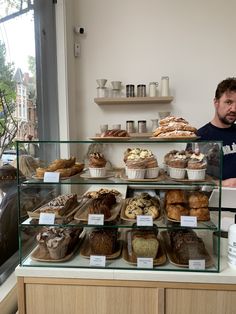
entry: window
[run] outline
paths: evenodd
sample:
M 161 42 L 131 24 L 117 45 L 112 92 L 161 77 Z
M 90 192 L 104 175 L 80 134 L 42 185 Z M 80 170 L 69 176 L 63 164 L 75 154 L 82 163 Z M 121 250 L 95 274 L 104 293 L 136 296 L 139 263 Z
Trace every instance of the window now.
M 57 89 L 57 72 L 55 14 L 55 0 L 0 0 L 0 49 L 0 65 L 1 67 L 1 51 L 6 60 L 3 60 L 9 75 L 13 77 L 15 83 L 14 87 L 16 104 L 14 113 L 14 117 L 18 122 L 18 131 L 15 136 L 19 139 L 25 139 L 25 135 L 33 133 L 35 139 L 46 140 L 57 140 L 59 137 L 58 112 Z M 33 36 L 33 42 L 34 52 L 30 54 L 31 70 L 36 72 L 34 77 L 22 66 L 14 68 L 11 62 L 18 63 L 17 59 L 11 58 L 14 54 L 18 59 L 29 43 L 29 39 L 26 35 L 26 31 L 22 30 L 12 43 L 10 40 L 24 23 L 29 23 L 27 27 L 31 29 Z M 8 260 L 1 261 L 0 270 L 0 284 L 4 281 L 18 263 L 18 257 L 16 251 L 16 245 L 8 248 L 9 257 L 7 256 Z M 7 235 L 13 239 L 14 244 L 18 243 L 17 236 L 17 223 L 13 232 Z M 0 214 L 0 229 L 1 225 L 6 225 L 2 219 L 4 211 L 3 205 L 1 203 Z M 8 211 L 14 211 L 14 217 L 17 217 L 17 205 L 12 208 L 7 208 Z M 3 72 L 0 67 L 0 83 L 3 77 L 1 76 Z M 57 152 L 43 152 L 51 155 Z M 2 239 L 0 231 L 0 252 Z M 17 184 L 15 187 L 15 194 L 17 197 Z M 13 49 L 17 50 L 13 55 Z M 9 32 L 10 28 L 13 33 Z

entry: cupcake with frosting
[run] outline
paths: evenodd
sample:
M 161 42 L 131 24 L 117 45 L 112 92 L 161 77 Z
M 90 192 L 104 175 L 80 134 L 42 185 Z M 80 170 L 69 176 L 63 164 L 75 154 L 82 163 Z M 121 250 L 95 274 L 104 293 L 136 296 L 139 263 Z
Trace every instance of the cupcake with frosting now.
M 107 162 L 103 154 L 98 152 L 94 153 L 91 153 L 89 156 L 89 168 L 90 176 L 93 177 L 100 177 L 105 176 L 106 172 L 106 168 L 105 167 Z
M 176 179 L 184 179 L 185 177 L 187 164 L 188 162 L 188 157 L 185 151 L 178 151 L 178 152 L 174 154 L 171 158 L 168 163 L 169 173 L 170 177 Z
M 199 152 L 194 152 L 190 157 L 188 161 L 187 167 L 187 171 L 188 177 L 190 180 L 203 180 L 205 179 L 207 164 L 206 160 L 205 155 Z
M 151 150 L 139 148 L 136 148 L 132 149 L 127 149 L 124 154 L 124 161 L 126 165 L 126 173 L 128 177 L 128 178 L 133 179 L 154 178 L 158 176 L 159 169 L 156 157 L 153 154 Z

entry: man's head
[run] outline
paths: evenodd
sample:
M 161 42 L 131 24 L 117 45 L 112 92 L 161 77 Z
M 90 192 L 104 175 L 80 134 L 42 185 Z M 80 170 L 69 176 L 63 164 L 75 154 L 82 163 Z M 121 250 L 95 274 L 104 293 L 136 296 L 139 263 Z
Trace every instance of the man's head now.
M 221 125 L 222 126 L 228 127 L 229 126 L 233 124 L 236 120 L 236 77 L 231 77 L 233 78 L 228 78 L 219 83 L 216 90 L 215 94 L 214 103 L 216 111 L 215 119 L 217 119 Z

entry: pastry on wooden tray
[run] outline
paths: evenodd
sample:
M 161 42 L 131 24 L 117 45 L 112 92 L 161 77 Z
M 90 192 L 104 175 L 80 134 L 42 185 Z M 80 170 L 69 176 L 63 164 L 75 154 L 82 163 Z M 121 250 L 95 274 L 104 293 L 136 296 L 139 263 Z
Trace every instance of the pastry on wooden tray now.
M 57 215 L 55 216 L 64 216 L 78 205 L 77 196 L 76 194 L 63 194 L 65 195 L 60 195 L 57 197 L 36 210 L 39 214 L 42 213 L 53 213 Z
M 36 172 L 35 177 L 38 178 L 43 178 L 46 171 L 47 172 L 58 172 L 60 173 L 60 177 L 69 177 L 78 173 L 82 171 L 84 167 L 84 163 L 76 162 L 76 157 L 72 157 L 68 159 L 57 159 L 55 160 L 46 167 L 40 167 L 36 168 Z

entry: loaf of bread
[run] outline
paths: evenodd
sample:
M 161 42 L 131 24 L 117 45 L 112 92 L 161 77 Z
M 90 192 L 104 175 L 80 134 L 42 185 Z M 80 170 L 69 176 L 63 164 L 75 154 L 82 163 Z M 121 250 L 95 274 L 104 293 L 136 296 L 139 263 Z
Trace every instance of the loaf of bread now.
M 117 246 L 117 238 L 118 234 L 117 233 L 117 229 L 94 229 L 89 235 L 89 240 L 91 252 L 91 254 L 107 256 L 107 255 L 111 255 L 115 253 Z
M 89 215 L 90 214 L 102 214 L 104 215 L 104 219 L 107 219 L 111 217 L 111 212 L 112 206 L 116 204 L 116 197 L 111 193 L 107 193 L 105 194 L 101 194 L 98 198 L 92 199 L 92 200 L 88 208 Z
M 146 231 L 134 231 L 131 236 L 132 240 L 132 249 L 136 256 L 139 257 L 146 257 L 155 259 L 157 255 L 158 250 L 159 246 L 159 242 L 157 238 L 157 234 L 154 233 L 156 232 Z
M 169 231 L 170 241 L 171 248 L 175 254 L 176 260 L 177 263 L 185 265 L 188 265 L 190 259 L 205 259 L 206 257 L 206 251 L 204 243 L 202 239 L 198 237 L 196 233 L 193 230 L 189 229 L 183 229 L 179 230 L 175 230 Z

